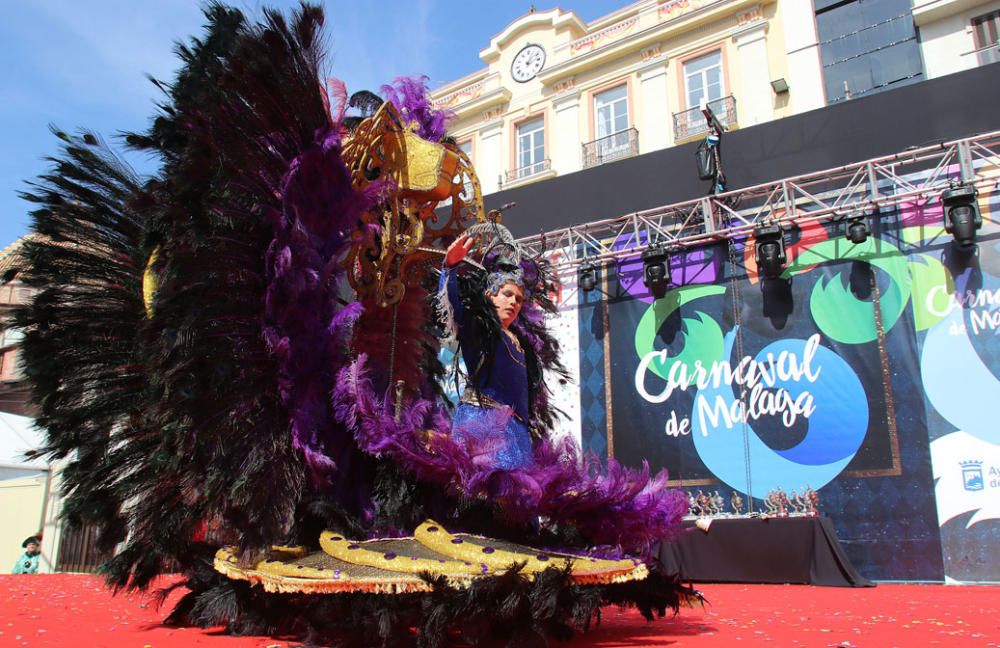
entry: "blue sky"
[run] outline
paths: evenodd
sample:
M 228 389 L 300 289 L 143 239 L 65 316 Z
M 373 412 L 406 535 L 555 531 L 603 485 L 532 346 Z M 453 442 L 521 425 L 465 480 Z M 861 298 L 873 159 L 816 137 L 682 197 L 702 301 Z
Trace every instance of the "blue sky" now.
M 145 129 L 161 95 L 146 78 L 171 79 L 177 66 L 173 43 L 200 34 L 204 20 L 198 0 L 159 0 L 150 3 L 133 0 L 46 0 L 39 2 L 8 3 L 0 29 L 0 183 L 0 248 L 28 232 L 30 204 L 16 197 L 27 180 L 46 170 L 45 156 L 57 152 L 56 141 L 47 128 L 52 123 L 65 130 L 90 129 L 115 144 L 115 133 Z M 383 0 L 379 2 L 325 0 L 328 74 L 344 79 L 350 91 L 376 88 L 400 75 L 427 74 L 432 89 L 483 67 L 477 53 L 488 45 L 490 38 L 531 8 L 531 2 L 500 0 Z M 563 6 L 588 23 L 627 4 L 629 0 L 580 0 Z M 126 158 L 139 170 L 148 173 L 156 170 L 150 160 L 134 156 Z M 260 2 L 245 0 L 232 3 L 250 15 L 259 15 Z M 265 5 L 287 10 L 298 2 L 276 0 Z M 554 8 L 554 3 L 534 2 L 539 12 Z

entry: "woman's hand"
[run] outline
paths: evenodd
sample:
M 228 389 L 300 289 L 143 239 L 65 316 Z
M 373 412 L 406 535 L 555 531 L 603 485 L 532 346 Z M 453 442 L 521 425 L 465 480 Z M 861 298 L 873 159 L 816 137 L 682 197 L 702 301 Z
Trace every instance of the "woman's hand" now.
M 462 261 L 466 256 L 475 243 L 475 238 L 470 238 L 467 234 L 463 234 L 453 241 L 446 251 L 445 264 L 449 268 L 454 267 Z

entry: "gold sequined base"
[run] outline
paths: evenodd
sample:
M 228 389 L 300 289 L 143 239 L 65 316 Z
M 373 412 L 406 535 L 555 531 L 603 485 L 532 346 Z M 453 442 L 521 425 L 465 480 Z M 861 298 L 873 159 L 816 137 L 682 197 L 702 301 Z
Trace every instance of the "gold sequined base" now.
M 309 552 L 305 547 L 273 547 L 269 556 L 253 565 L 242 565 L 229 547 L 217 551 L 214 563 L 216 570 L 230 578 L 261 585 L 268 592 L 295 593 L 327 593 L 360 592 L 395 594 L 431 591 L 431 587 L 425 577 L 444 577 L 453 587 L 466 587 L 475 579 L 501 574 L 511 569 L 517 569 L 529 579 L 548 568 L 566 569 L 573 583 L 584 585 L 610 584 L 644 579 L 649 572 L 643 563 L 632 559 L 608 560 L 543 550 L 504 541 L 466 534 L 453 534 L 429 519 L 419 526 L 412 537 L 374 539 L 355 541 L 330 531 L 322 532 L 320 539 L 321 551 Z

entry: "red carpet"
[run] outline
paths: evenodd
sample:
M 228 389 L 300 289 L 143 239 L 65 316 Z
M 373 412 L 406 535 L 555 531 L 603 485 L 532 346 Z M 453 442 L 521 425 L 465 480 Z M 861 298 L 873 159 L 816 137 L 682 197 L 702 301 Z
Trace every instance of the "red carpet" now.
M 602 624 L 583 637 L 562 646 L 569 648 L 634 648 L 650 646 L 705 647 L 894 647 L 961 647 L 1000 646 L 1000 586 L 884 585 L 866 589 L 853 589 L 760 585 L 705 585 L 701 588 L 712 603 L 704 610 L 684 610 L 676 617 L 647 624 L 636 612 L 606 608 Z M 217 646 L 221 648 L 291 647 L 298 644 L 260 637 L 228 637 L 216 631 L 165 628 L 158 623 L 166 614 L 141 597 L 121 595 L 113 598 L 96 576 L 56 574 L 32 576 L 0 576 L 0 647 L 92 647 L 179 648 L 191 646 Z M 175 593 L 168 606 L 181 594 Z

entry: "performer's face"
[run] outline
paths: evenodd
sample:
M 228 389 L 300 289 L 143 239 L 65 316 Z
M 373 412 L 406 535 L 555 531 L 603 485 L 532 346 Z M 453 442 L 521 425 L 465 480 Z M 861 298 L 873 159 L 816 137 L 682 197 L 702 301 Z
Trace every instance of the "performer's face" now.
M 505 283 L 496 294 L 490 294 L 493 303 L 497 309 L 497 313 L 503 327 L 506 328 L 516 319 L 522 307 L 525 298 L 523 289 L 519 286 L 513 283 Z

